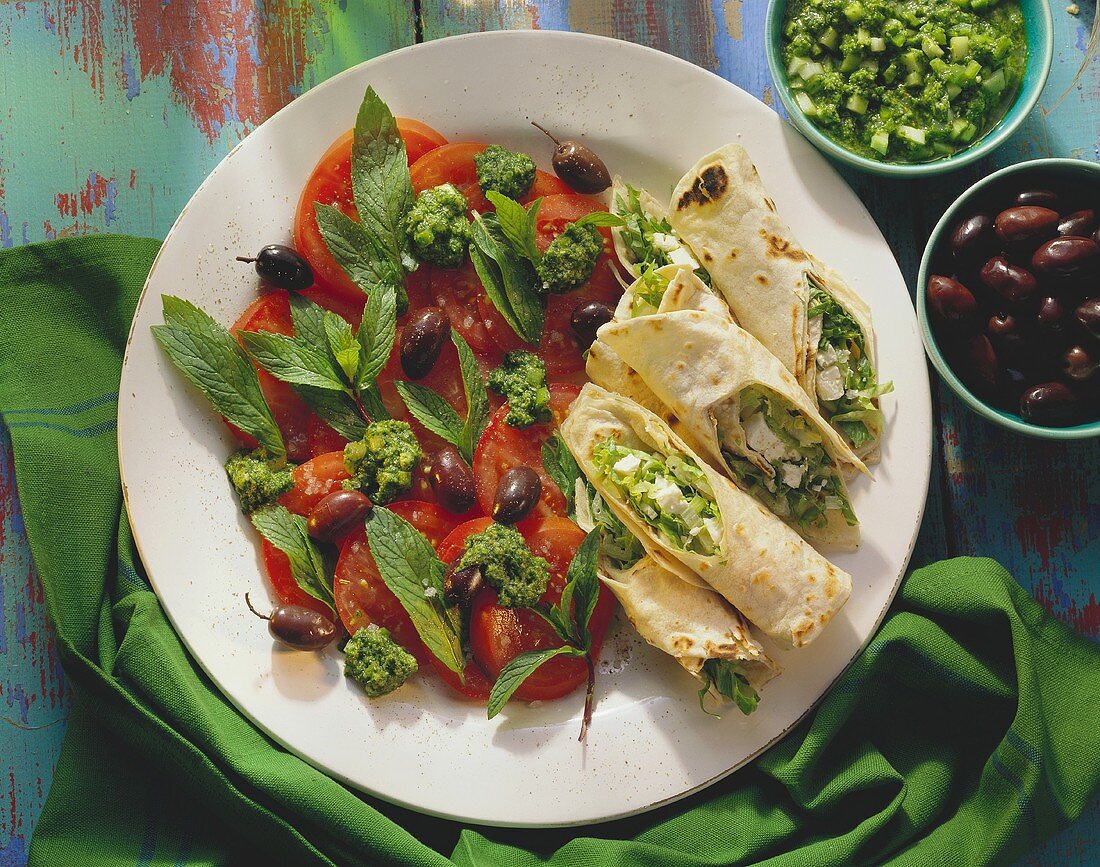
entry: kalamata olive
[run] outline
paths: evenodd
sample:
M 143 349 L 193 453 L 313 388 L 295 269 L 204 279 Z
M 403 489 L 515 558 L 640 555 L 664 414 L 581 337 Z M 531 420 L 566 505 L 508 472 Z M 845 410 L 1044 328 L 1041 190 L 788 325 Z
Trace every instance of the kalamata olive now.
M 1076 420 L 1078 408 L 1075 396 L 1064 384 L 1056 382 L 1049 382 L 1036 385 L 1026 390 L 1020 398 L 1020 414 L 1026 422 L 1048 426 L 1057 426 L 1071 424 Z
M 1060 299 L 1055 296 L 1049 296 L 1041 299 L 1036 310 L 1036 322 L 1038 326 L 1040 335 L 1049 340 L 1053 340 L 1061 338 L 1065 331 L 1066 319 L 1068 311 Z
M 517 466 L 506 471 L 501 477 L 497 487 L 491 517 L 499 523 L 513 524 L 525 518 L 539 501 L 542 489 L 541 479 L 535 471 L 525 466 Z
M 1100 340 L 1100 297 L 1095 297 L 1086 300 L 1077 307 L 1074 312 L 1074 317 L 1081 326 L 1096 339 Z
M 279 605 L 268 615 L 264 615 L 253 606 L 247 592 L 244 601 L 255 616 L 268 621 L 268 633 L 276 640 L 291 648 L 304 651 L 319 650 L 327 646 L 336 637 L 336 627 L 332 620 L 320 613 L 300 605 L 288 604 Z
M 266 282 L 277 287 L 292 291 L 298 291 L 309 288 L 314 282 L 313 270 L 307 260 L 290 247 L 283 245 L 267 245 L 261 249 L 255 258 L 237 256 L 235 260 L 248 263 L 254 263 L 257 274 Z
M 473 475 L 471 469 L 455 447 L 448 445 L 436 452 L 431 461 L 429 476 L 439 503 L 447 510 L 457 514 L 464 513 L 472 507 L 476 496 Z
M 1028 271 L 1010 262 L 1004 256 L 997 256 L 986 262 L 979 272 L 979 278 L 984 285 L 996 292 L 1007 301 L 1016 302 L 1027 298 L 1035 292 L 1037 285 L 1035 277 Z
M 1079 382 L 1084 382 L 1092 377 L 1100 365 L 1097 357 L 1080 345 L 1074 345 L 1067 349 L 1062 358 L 1063 370 L 1069 378 Z
M 998 364 L 997 357 L 989 339 L 983 334 L 978 334 L 971 337 L 967 349 L 967 360 L 973 380 L 980 387 L 991 389 L 996 383 Z
M 927 289 L 928 302 L 936 312 L 949 321 L 959 321 L 970 317 L 977 311 L 977 303 L 973 294 L 961 283 L 949 277 L 933 274 L 929 279 Z
M 1057 194 L 1051 190 L 1041 189 L 1024 190 L 1018 194 L 1015 201 L 1017 205 L 1025 206 L 1036 205 L 1057 210 L 1059 199 Z
M 449 608 L 458 605 L 465 606 L 469 604 L 477 593 L 485 584 L 481 567 L 472 565 L 459 569 L 458 565 L 461 558 L 456 558 L 447 568 L 444 578 L 444 602 Z
M 1083 209 L 1066 215 L 1059 223 L 1057 229 L 1059 235 L 1085 237 L 1090 235 L 1097 230 L 1096 212 L 1092 209 Z
M 581 347 L 587 349 L 595 339 L 596 333 L 601 326 L 611 321 L 613 313 L 610 307 L 598 301 L 591 301 L 578 306 L 573 312 L 570 322 L 571 329 Z
M 399 347 L 400 361 L 403 370 L 410 379 L 420 379 L 429 373 L 437 360 L 450 333 L 450 321 L 446 313 L 438 307 L 426 307 L 413 314 L 402 331 Z
M 976 214 L 963 220 L 956 226 L 951 238 L 952 251 L 957 260 L 965 262 L 983 260 L 995 252 L 996 239 L 993 232 L 994 225 L 992 217 L 986 214 Z
M 1037 206 L 1017 206 L 1003 211 L 996 216 L 994 225 L 996 233 L 1006 243 L 1015 244 L 1040 243 L 1055 235 L 1060 218 L 1057 212 L 1049 208 Z
M 372 508 L 371 500 L 361 492 L 353 490 L 337 490 L 328 494 L 315 504 L 308 514 L 307 521 L 308 532 L 313 537 L 322 541 L 335 541 L 362 523 Z
M 1018 321 L 1013 315 L 1005 313 L 999 313 L 990 317 L 988 321 L 986 331 L 992 337 L 1001 337 L 1018 333 L 1019 327 Z
M 579 141 L 573 140 L 560 141 L 540 124 L 532 122 L 534 126 L 543 132 L 555 143 L 556 147 L 552 160 L 552 165 L 557 176 L 577 192 L 588 194 L 598 193 L 608 188 L 611 183 L 610 173 L 602 160 L 588 147 Z
M 1079 276 L 1093 269 L 1100 261 L 1100 246 L 1090 238 L 1082 237 L 1067 236 L 1056 238 L 1045 243 L 1036 250 L 1030 261 L 1035 272 L 1061 277 L 1074 277 Z

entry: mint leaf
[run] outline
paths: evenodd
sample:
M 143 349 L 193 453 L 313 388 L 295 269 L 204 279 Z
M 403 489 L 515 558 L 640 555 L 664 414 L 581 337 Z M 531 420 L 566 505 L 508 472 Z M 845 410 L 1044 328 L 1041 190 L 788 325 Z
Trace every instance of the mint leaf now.
M 215 411 L 244 432 L 254 437 L 272 461 L 279 465 L 285 462 L 286 450 L 279 429 L 261 391 L 256 371 L 244 350 L 227 330 L 190 302 L 171 296 L 162 296 L 165 324 L 152 327 L 154 337 L 179 371 L 209 399 Z
M 336 313 L 326 312 L 323 321 L 327 345 L 337 363 L 349 382 L 355 382 L 359 361 L 360 349 L 358 341 L 349 323 Z
M 282 334 L 260 331 L 256 332 L 240 332 L 239 336 L 247 351 L 257 363 L 278 379 L 293 384 L 311 386 L 317 388 L 342 391 L 346 386 L 327 353 L 323 354 L 297 339 Z
M 388 362 L 396 336 L 397 303 L 394 288 L 388 285 L 378 285 L 368 296 L 357 337 L 360 349 L 358 365 L 359 371 L 355 383 L 358 390 L 362 391 L 372 384 Z
M 372 384 L 360 392 L 360 399 L 363 407 L 372 421 L 379 421 L 389 419 L 392 417 L 382 401 L 381 395 L 376 384 Z
M 465 667 L 465 659 L 461 643 L 459 626 L 443 602 L 443 580 L 445 569 L 428 540 L 407 521 L 384 507 L 375 507 L 366 522 L 366 530 L 371 552 L 383 581 L 405 609 L 429 651 L 461 678 Z
M 516 254 L 526 259 L 534 266 L 538 265 L 541 255 L 536 243 L 537 215 L 543 198 L 536 199 L 527 209 L 516 201 L 496 191 L 489 191 L 485 197 L 494 205 L 496 215 L 502 232 Z
M 571 517 L 575 517 L 576 481 L 582 477 L 582 471 L 560 435 L 556 431 L 544 443 L 541 450 L 543 467 L 565 498 L 567 503 L 567 512 Z
M 366 423 L 354 402 L 347 393 L 299 385 L 295 389 L 312 411 L 348 441 L 363 439 L 366 429 Z
M 306 520 L 302 517 L 291 513 L 282 505 L 270 505 L 253 512 L 250 517 L 253 524 L 265 539 L 287 556 L 293 577 L 300 588 L 307 594 L 333 608 L 334 604 L 331 579 L 326 572 L 320 552 L 308 533 Z
M 324 324 L 324 318 L 327 311 L 322 307 L 309 299 L 295 292 L 288 292 L 295 339 L 314 347 L 326 345 L 327 340 Z
M 704 684 L 699 693 L 700 706 L 705 712 L 714 716 L 719 716 L 707 710 L 704 701 L 709 690 L 713 686 L 717 692 L 725 698 L 735 703 L 743 714 L 748 715 L 755 711 L 759 702 L 759 695 L 751 686 L 742 671 L 739 663 L 733 660 L 712 658 L 704 662 L 701 675 L 704 679 Z
M 583 656 L 583 652 L 579 652 L 574 648 L 567 645 L 559 647 L 528 651 L 512 659 L 501 671 L 490 693 L 487 707 L 488 719 L 495 717 L 522 683 L 545 662 L 559 655 Z
M 586 225 L 590 225 L 598 228 L 603 227 L 621 227 L 627 224 L 622 217 L 611 213 L 603 211 L 594 211 L 579 218 L 574 223 L 581 226 Z
M 380 284 L 392 286 L 397 294 L 399 306 L 407 306 L 408 300 L 404 288 L 404 272 L 388 258 L 384 249 L 365 231 L 363 226 L 333 206 L 315 203 L 314 208 L 318 227 L 325 242 L 336 261 L 355 284 L 368 295 Z
M 358 112 L 353 137 L 351 176 L 353 196 L 363 230 L 399 274 L 416 269 L 416 264 L 409 252 L 407 239 L 402 224 L 413 203 L 414 194 L 410 178 L 405 145 L 392 113 L 372 87 L 368 87 Z
M 484 381 L 476 359 L 467 343 L 457 331 L 452 328 L 451 338 L 457 350 L 462 381 L 467 404 L 467 416 L 460 432 L 460 442 L 456 444 L 466 461 L 472 465 L 474 451 L 488 422 L 489 414 L 489 405 Z
M 477 215 L 471 224 L 472 242 L 470 249 L 475 268 L 490 300 L 522 339 L 532 345 L 537 345 L 542 335 L 544 313 L 535 270 L 529 261 L 514 252 L 495 214 Z
M 600 585 L 596 570 L 596 565 L 601 543 L 602 532 L 597 528 L 588 533 L 585 539 L 575 553 L 567 572 L 567 580 L 557 607 L 563 621 L 571 618 L 575 626 L 575 643 L 586 651 L 591 650 L 591 635 L 589 629 L 590 620 L 598 598 Z M 570 610 L 572 602 L 572 614 Z
M 454 408 L 436 392 L 428 387 L 402 381 L 395 381 L 395 385 L 411 414 L 426 428 L 454 445 L 459 446 L 463 439 L 464 423 Z

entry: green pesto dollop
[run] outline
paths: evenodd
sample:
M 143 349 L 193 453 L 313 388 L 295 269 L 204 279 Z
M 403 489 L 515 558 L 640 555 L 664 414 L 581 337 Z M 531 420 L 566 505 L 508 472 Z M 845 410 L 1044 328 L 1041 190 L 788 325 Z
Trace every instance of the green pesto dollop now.
M 489 373 L 487 381 L 488 387 L 507 400 L 509 409 L 504 422 L 516 428 L 524 428 L 536 423 L 549 421 L 551 416 L 549 405 L 550 397 L 546 377 L 546 369 L 542 360 L 532 352 L 516 351 L 507 354 L 501 365 Z
M 446 268 L 457 268 L 464 262 L 471 236 L 470 222 L 467 216 L 467 199 L 453 184 L 447 183 L 421 192 L 404 220 L 404 227 L 413 252 L 418 259 Z
M 293 465 L 285 465 L 279 469 L 272 469 L 266 459 L 262 448 L 251 451 L 242 450 L 231 455 L 225 465 L 225 469 L 238 498 L 243 512 L 248 514 L 265 505 L 274 501 L 282 494 L 294 487 Z
M 384 420 L 368 425 L 363 439 L 346 444 L 344 451 L 344 465 L 351 477 L 342 484 L 345 489 L 363 491 L 375 504 L 386 504 L 412 486 L 414 472 L 423 452 L 408 422 L 393 420 Z
M 533 607 L 545 593 L 549 580 L 549 564 L 545 559 L 532 553 L 521 534 L 513 528 L 494 522 L 483 531 L 467 537 L 459 567 L 480 566 L 483 576 L 497 592 L 499 603 L 506 607 Z
M 534 182 L 536 174 L 536 166 L 532 159 L 525 153 L 509 151 L 501 145 L 493 144 L 473 157 L 479 183 L 483 192 L 495 191 L 518 201 L 529 192 Z
M 854 152 L 878 161 L 911 163 L 940 159 L 965 147 L 990 130 L 1006 112 L 1022 81 L 1027 58 L 1024 22 L 1018 0 L 794 0 L 787 7 L 782 34 L 782 55 L 795 99 L 804 114 L 827 135 Z
M 548 246 L 541 259 L 537 269 L 542 290 L 554 293 L 565 293 L 580 287 L 591 277 L 603 248 L 603 237 L 593 225 L 572 223 Z
M 418 663 L 412 655 L 390 637 L 388 630 L 373 625 L 359 630 L 348 641 L 344 649 L 345 659 L 345 675 L 360 684 L 369 697 L 376 698 L 392 692 L 402 685 L 418 668 Z

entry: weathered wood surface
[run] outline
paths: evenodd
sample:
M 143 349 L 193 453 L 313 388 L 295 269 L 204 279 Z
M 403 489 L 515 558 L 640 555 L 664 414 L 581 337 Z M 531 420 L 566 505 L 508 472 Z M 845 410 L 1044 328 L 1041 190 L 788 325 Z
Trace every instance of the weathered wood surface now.
M 713 70 L 773 107 L 775 103 L 762 45 L 764 0 L 421 0 L 418 23 L 411 0 L 30 0 L 0 4 L 0 247 L 77 233 L 108 231 L 163 236 L 194 189 L 223 155 L 256 125 L 299 93 L 350 65 L 404 44 L 478 30 L 533 27 L 599 33 L 650 45 Z M 1053 447 L 1007 435 L 977 418 L 934 381 L 936 414 L 940 424 L 931 494 L 914 564 L 968 552 L 996 556 L 1056 615 L 1094 639 L 1100 630 L 1100 512 L 1095 495 L 1100 444 Z M 0 432 L 0 702 L 0 772 L 9 790 L 7 809 L 0 811 L 0 867 L 22 864 L 63 734 L 68 698 L 22 530 L 6 432 Z M 1050 154 L 1100 160 L 1100 65 L 1095 64 L 1071 87 L 1084 53 L 1093 7 L 1086 1 L 1078 18 L 1054 3 L 1056 55 L 1049 85 L 1028 124 L 988 162 L 939 180 L 914 183 L 847 175 L 890 241 L 912 290 L 921 249 L 935 219 L 965 186 L 994 167 Z M 1020 863 L 1080 866 L 1100 862 L 1100 804 L 1074 826 Z

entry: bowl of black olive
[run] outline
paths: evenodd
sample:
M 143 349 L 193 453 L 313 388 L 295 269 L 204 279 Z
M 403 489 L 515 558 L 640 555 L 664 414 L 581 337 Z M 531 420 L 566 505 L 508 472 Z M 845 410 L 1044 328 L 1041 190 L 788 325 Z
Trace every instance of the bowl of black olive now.
M 1071 159 L 1041 159 L 1014 165 L 987 176 L 964 192 L 938 222 L 925 248 L 918 277 L 917 310 L 926 352 L 943 379 L 970 408 L 994 423 L 1029 436 L 1051 439 L 1075 439 L 1100 436 L 1100 164 Z

